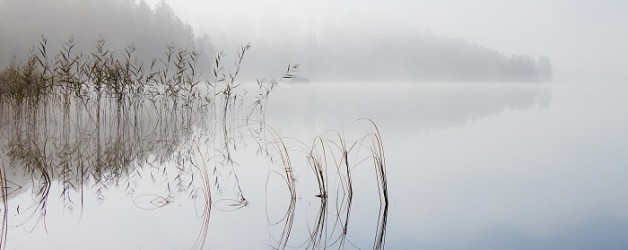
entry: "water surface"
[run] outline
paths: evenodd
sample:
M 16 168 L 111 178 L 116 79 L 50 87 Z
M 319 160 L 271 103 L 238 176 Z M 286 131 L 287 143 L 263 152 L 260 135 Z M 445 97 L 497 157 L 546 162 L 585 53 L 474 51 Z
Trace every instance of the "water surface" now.
M 72 206 L 68 206 L 64 185 L 79 183 L 52 179 L 44 219 L 40 207 L 30 208 L 41 190 L 40 179 L 26 176 L 12 165 L 10 157 L 3 156 L 8 195 L 6 249 L 206 249 L 333 248 L 446 249 L 620 249 L 628 247 L 628 197 L 625 193 L 628 174 L 628 111 L 628 87 L 610 84 L 500 84 L 315 83 L 298 85 L 284 85 L 270 94 L 263 117 L 255 116 L 266 123 L 267 142 L 282 138 L 291 157 L 296 195 L 294 202 L 276 150 L 267 158 L 263 151 L 277 144 L 264 144 L 260 147 L 245 120 L 251 110 L 245 101 L 230 113 L 229 131 L 234 144 L 224 140 L 219 119 L 211 116 L 205 120 L 192 113 L 193 121 L 148 113 L 139 130 L 127 129 L 101 131 L 103 138 L 138 138 L 117 144 L 115 139 L 98 143 L 81 133 L 52 127 L 59 137 L 74 138 L 69 145 L 91 145 L 85 152 L 95 152 L 98 144 L 116 157 L 110 158 L 129 167 L 118 170 L 106 168 L 114 176 L 106 181 L 85 181 L 84 189 L 72 188 Z M 362 139 L 374 131 L 373 123 L 359 118 L 371 119 L 380 131 L 385 154 L 388 200 L 387 206 L 382 205 L 376 170 L 371 160 L 368 146 L 372 138 Z M 321 200 L 315 173 L 307 164 L 311 151 L 327 152 L 328 202 Z M 363 149 L 353 151 L 348 158 L 351 164 L 352 198 L 347 199 L 346 176 L 336 165 L 342 161 L 341 152 L 333 148 L 341 138 L 348 143 L 359 142 Z M 160 133 L 141 127 L 155 124 L 154 116 L 183 126 L 175 127 L 155 125 Z M 13 125 L 2 122 L 3 144 L 10 142 Z M 225 164 L 224 155 L 231 153 L 235 164 Z M 119 145 L 113 151 L 107 149 L 106 145 Z M 225 143 L 229 149 L 216 153 Z M 87 165 L 94 156 L 84 156 Z M 198 162 L 208 163 L 203 167 L 193 166 Z M 208 134 L 206 125 L 217 130 Z M 116 115 L 113 107 L 107 117 Z M 70 159 L 84 159 L 74 154 Z M 132 131 L 152 131 L 144 134 Z

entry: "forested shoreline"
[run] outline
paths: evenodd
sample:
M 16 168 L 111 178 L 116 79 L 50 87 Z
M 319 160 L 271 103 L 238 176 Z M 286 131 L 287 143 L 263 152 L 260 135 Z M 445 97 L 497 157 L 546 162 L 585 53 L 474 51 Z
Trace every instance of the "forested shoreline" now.
M 315 81 L 450 81 L 479 82 L 493 81 L 518 82 L 539 82 L 552 81 L 553 68 L 549 57 L 520 54 L 506 54 L 463 39 L 446 37 L 423 31 L 401 34 L 392 32 L 373 37 L 366 26 L 362 34 L 341 34 L 326 30 L 289 41 L 279 43 L 254 41 L 247 63 L 241 73 L 241 80 L 254 80 L 276 74 L 288 63 L 301 65 L 300 76 Z M 74 52 L 78 54 L 92 52 L 98 40 L 106 40 L 107 49 L 121 52 L 131 46 L 137 49 L 133 55 L 146 65 L 150 65 L 152 59 L 162 57 L 168 46 L 198 53 L 197 66 L 202 77 L 211 77 L 210 71 L 216 52 L 207 34 L 197 35 L 190 25 L 182 21 L 164 0 L 152 7 L 144 0 L 5 0 L 0 2 L 0 69 L 5 69 L 12 63 L 23 64 L 34 53 L 42 36 L 46 38 L 48 48 L 58 51 L 70 37 L 75 41 Z M 231 41 L 239 46 L 250 41 Z

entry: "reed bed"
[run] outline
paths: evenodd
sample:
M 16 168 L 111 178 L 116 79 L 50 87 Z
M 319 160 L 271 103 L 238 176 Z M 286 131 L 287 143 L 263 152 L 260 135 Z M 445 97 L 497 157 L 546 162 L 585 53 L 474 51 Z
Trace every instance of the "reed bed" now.
M 197 214 L 202 224 L 193 249 L 204 249 L 209 229 L 212 207 L 225 211 L 237 210 L 248 205 L 235 169 L 238 165 L 237 150 L 254 145 L 261 161 L 268 162 L 268 175 L 280 176 L 285 183 L 289 199 L 286 211 L 277 221 L 268 220 L 269 229 L 280 227 L 278 235 L 270 235 L 272 248 L 302 247 L 310 249 L 341 248 L 349 244 L 349 224 L 355 190 L 351 172 L 357 167 L 371 163 L 377 182 L 380 210 L 373 249 L 383 249 L 388 211 L 388 195 L 385 157 L 381 134 L 374 122 L 367 120 L 374 130 L 358 140 L 349 140 L 339 134 L 316 136 L 309 144 L 282 136 L 266 124 L 267 104 L 274 89 L 281 83 L 295 77 L 299 65 L 289 65 L 279 80 L 259 80 L 255 91 L 245 89 L 237 79 L 243 61 L 250 46 L 245 44 L 236 52 L 234 65 L 223 65 L 224 53 L 217 53 L 210 79 L 201 79 L 202 69 L 197 69 L 199 53 L 167 45 L 164 54 L 147 64 L 135 58 L 136 48 L 129 45 L 121 54 L 107 48 L 105 39 L 97 40 L 92 52 L 75 51 L 75 41 L 71 38 L 52 56 L 44 37 L 26 61 L 14 60 L 8 68 L 0 72 L 0 109 L 6 119 L 0 122 L 0 149 L 0 185 L 6 188 L 5 168 L 15 169 L 33 181 L 33 205 L 22 209 L 21 214 L 33 229 L 42 220 L 45 228 L 46 206 L 54 182 L 60 189 L 60 197 L 68 211 L 83 210 L 84 199 L 106 200 L 106 190 L 112 187 L 123 188 L 130 195 L 140 197 L 160 197 L 165 201 L 156 208 L 168 205 L 170 200 L 183 194 L 202 202 L 202 210 Z M 296 173 L 310 173 L 317 192 L 311 195 L 318 201 L 318 209 L 312 221 L 307 218 L 308 234 L 302 242 L 291 237 L 300 206 L 296 193 L 309 192 L 297 184 Z M 141 179 L 163 184 L 163 190 L 167 195 L 135 194 Z M 6 243 L 8 195 L 3 187 L 4 215 L 0 248 Z

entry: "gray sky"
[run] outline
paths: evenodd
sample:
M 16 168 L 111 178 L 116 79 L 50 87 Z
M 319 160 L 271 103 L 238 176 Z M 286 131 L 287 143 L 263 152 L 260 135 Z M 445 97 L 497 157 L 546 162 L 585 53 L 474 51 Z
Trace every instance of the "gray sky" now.
M 604 0 L 600 1 L 586 0 L 477 0 L 473 1 L 453 0 L 389 0 L 385 1 L 365 0 L 214 0 L 166 0 L 181 18 L 193 26 L 197 33 L 208 33 L 214 37 L 214 43 L 219 47 L 228 47 L 234 43 L 263 41 L 280 44 L 300 41 L 314 37 L 326 28 L 348 35 L 358 34 L 383 35 L 391 32 L 410 33 L 426 30 L 439 35 L 462 38 L 507 54 L 518 53 L 536 56 L 547 55 L 552 59 L 555 73 L 555 81 L 628 81 L 628 14 L 628 0 Z M 154 4 L 160 0 L 147 0 Z

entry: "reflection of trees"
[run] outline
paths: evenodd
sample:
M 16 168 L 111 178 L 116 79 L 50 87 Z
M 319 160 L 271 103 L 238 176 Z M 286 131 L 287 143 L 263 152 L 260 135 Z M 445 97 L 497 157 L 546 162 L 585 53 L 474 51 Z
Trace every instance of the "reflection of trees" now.
M 373 92 L 373 84 L 360 87 L 363 83 L 353 85 L 349 84 L 345 85 L 330 84 L 314 87 L 306 95 L 294 96 L 286 95 L 276 99 L 271 108 L 279 111 L 268 115 L 272 118 L 284 120 L 291 123 L 293 127 L 311 127 L 309 121 L 316 120 L 322 109 L 327 121 L 340 121 L 348 119 L 345 114 L 359 112 L 373 114 L 372 118 L 377 120 L 380 127 L 394 126 L 398 131 L 431 131 L 437 129 L 462 126 L 475 121 L 497 114 L 511 110 L 528 110 L 537 108 L 546 109 L 552 101 L 552 86 L 529 84 L 474 84 L 470 83 L 448 84 L 423 84 L 423 85 L 384 83 Z M 283 117 L 300 117 L 301 119 L 288 120 Z M 310 110 L 302 113 L 301 110 Z M 383 124 L 388 122 L 392 124 Z

